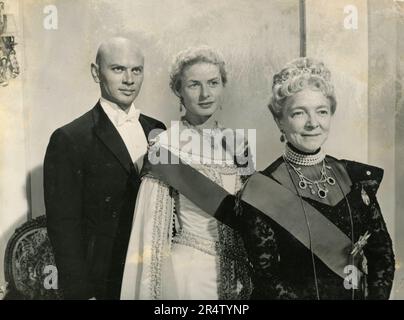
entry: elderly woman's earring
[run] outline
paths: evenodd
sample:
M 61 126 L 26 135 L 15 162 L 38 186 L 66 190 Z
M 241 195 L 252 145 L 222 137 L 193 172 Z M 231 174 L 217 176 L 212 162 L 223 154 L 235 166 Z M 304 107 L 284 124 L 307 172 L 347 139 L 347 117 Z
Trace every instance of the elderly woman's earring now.
M 281 131 L 280 141 L 283 143 L 287 140 L 286 139 L 283 131 Z

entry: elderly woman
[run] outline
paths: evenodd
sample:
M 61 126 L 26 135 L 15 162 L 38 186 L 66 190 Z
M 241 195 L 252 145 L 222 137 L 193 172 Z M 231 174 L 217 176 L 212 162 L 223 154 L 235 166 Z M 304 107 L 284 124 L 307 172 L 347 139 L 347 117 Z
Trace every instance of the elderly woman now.
M 351 161 L 339 160 L 324 153 L 322 146 L 327 139 L 336 106 L 336 101 L 329 71 L 321 62 L 308 58 L 300 58 L 286 65 L 273 79 L 273 97 L 269 107 L 281 134 L 281 142 L 285 142 L 285 153 L 260 174 L 253 175 L 247 183 L 242 196 L 242 212 L 236 218 L 229 216 L 229 211 L 216 217 L 239 230 L 242 235 L 249 258 L 254 268 L 253 280 L 254 286 L 252 299 L 389 299 L 394 275 L 394 257 L 391 241 L 376 196 L 383 174 L 383 169 Z M 255 191 L 258 182 L 262 184 Z
M 229 227 L 217 221 L 172 187 L 146 171 L 139 191 L 125 268 L 121 295 L 121 299 L 248 299 L 251 293 L 251 283 L 246 253 L 240 236 Z M 223 129 L 215 119 L 215 113 L 221 108 L 222 96 L 227 80 L 224 59 L 214 50 L 206 46 L 190 48 L 179 53 L 172 64 L 170 86 L 175 95 L 180 99 L 180 111 L 185 107 L 185 115 L 166 132 L 161 133 L 154 141 L 153 149 L 164 148 L 225 189 L 232 194 L 237 192 L 242 184 L 233 155 L 229 155 L 220 137 Z

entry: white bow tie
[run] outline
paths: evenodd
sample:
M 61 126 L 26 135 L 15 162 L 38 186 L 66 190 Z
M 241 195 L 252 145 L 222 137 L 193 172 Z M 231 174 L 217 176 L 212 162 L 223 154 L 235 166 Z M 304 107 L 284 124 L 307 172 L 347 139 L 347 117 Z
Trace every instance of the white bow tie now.
M 135 110 L 135 112 L 130 112 L 130 114 L 122 113 L 124 112 L 119 112 L 117 118 L 117 125 L 120 126 L 127 122 L 134 122 L 138 121 L 139 115 L 140 115 L 140 111 L 139 110 Z

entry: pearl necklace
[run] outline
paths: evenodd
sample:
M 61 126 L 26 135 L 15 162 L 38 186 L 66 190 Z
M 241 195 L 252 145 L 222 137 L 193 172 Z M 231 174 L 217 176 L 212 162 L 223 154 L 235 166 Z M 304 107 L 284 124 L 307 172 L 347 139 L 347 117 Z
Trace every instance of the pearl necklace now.
M 315 154 L 301 154 L 292 150 L 286 143 L 286 147 L 284 152 L 284 156 L 288 162 L 298 165 L 303 166 L 311 166 L 316 165 L 324 161 L 325 157 L 325 153 L 321 150 Z
M 327 184 L 331 186 L 335 185 L 336 182 L 334 178 L 328 175 L 327 171 L 332 169 L 325 164 L 325 154 L 321 150 L 315 154 L 311 155 L 307 155 L 298 153 L 293 150 L 286 144 L 286 148 L 283 157 L 285 161 L 291 166 L 293 170 L 297 175 L 299 179 L 298 187 L 303 190 L 309 188 L 312 195 L 316 195 L 322 199 L 326 198 L 329 191 L 327 187 Z M 294 165 L 303 166 L 312 166 L 316 165 L 322 163 L 321 174 L 320 179 L 316 180 L 312 180 L 305 176 L 302 172 L 302 167 L 297 167 Z

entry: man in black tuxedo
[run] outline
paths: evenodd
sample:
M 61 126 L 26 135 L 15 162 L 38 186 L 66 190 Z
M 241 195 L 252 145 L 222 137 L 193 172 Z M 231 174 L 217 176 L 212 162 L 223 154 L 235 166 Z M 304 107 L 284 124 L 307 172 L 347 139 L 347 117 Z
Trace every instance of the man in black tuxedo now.
M 137 193 L 140 183 L 139 174 L 147 148 L 147 140 L 152 129 L 166 129 L 163 123 L 139 113 L 133 103 L 140 91 L 143 80 L 144 58 L 139 48 L 130 40 L 123 38 L 114 38 L 102 43 L 97 52 L 96 62 L 91 65 L 92 77 L 100 85 L 101 98 L 94 108 L 72 122 L 56 130 L 52 135 L 46 152 L 44 164 L 44 187 L 48 234 L 53 247 L 58 271 L 59 286 L 65 299 L 119 299 L 123 271 L 129 239 Z

